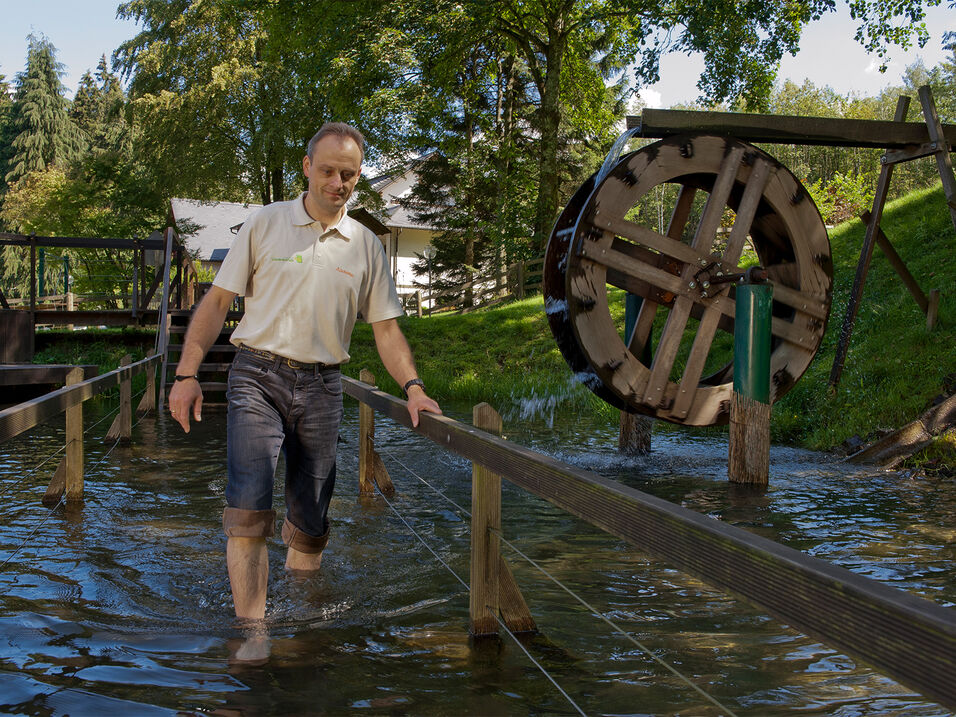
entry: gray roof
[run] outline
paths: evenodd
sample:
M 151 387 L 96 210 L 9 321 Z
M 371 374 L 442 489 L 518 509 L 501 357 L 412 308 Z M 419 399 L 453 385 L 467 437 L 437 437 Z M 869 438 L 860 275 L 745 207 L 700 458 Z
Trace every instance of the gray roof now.
M 196 200 L 173 198 L 171 204 L 174 216 L 177 221 L 188 220 L 200 227 L 196 233 L 185 237 L 185 242 L 190 251 L 198 252 L 199 258 L 206 261 L 215 261 L 220 259 L 213 258 L 213 252 L 219 249 L 228 250 L 238 229 L 255 210 L 259 209 L 262 205 L 225 202 L 207 202 Z

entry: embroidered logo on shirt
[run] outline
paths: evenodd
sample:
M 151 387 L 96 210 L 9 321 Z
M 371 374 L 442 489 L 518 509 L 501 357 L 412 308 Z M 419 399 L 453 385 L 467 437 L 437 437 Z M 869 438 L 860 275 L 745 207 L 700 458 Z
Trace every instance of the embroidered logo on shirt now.
M 272 261 L 287 262 L 293 262 L 301 264 L 303 261 L 302 255 L 294 255 L 289 257 L 272 257 L 271 259 Z
M 340 267 L 336 267 L 336 271 L 347 275 L 350 277 L 354 278 L 354 275 L 350 272 Z

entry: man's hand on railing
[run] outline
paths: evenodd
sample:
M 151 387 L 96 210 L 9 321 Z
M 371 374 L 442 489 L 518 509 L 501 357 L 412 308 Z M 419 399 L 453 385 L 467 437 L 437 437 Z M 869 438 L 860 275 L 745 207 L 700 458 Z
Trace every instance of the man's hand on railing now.
M 169 395 L 168 403 L 170 414 L 182 427 L 185 433 L 190 433 L 190 414 L 197 422 L 201 422 L 201 412 L 203 400 L 203 394 L 198 379 L 191 377 L 178 379 L 174 382 Z

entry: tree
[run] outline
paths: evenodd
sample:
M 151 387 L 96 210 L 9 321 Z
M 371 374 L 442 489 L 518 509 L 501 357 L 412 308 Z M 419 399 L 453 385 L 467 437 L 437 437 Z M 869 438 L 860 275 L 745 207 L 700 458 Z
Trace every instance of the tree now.
M 62 66 L 56 59 L 56 50 L 47 38 L 30 35 L 28 39 L 28 52 L 25 70 L 17 75 L 15 96 L 11 110 L 11 154 L 4 177 L 5 182 L 12 183 L 31 172 L 40 171 L 55 165 L 65 165 L 79 156 L 83 148 L 81 136 L 68 116 L 64 88 L 61 82 Z
M 141 168 L 130 162 L 118 162 L 115 152 L 89 156 L 68 173 L 57 167 L 29 173 L 10 186 L 0 214 L 5 224 L 18 233 L 65 237 L 98 237 L 121 238 L 145 237 L 165 221 L 166 200 L 150 188 Z M 68 249 L 47 252 L 50 257 L 69 256 L 76 283 L 73 291 L 104 297 L 105 306 L 116 308 L 114 294 L 127 294 L 133 274 L 133 253 L 107 249 Z M 29 292 L 30 268 L 28 257 L 20 247 L 3 247 L 0 272 L 5 294 L 24 297 Z M 47 261 L 47 286 L 55 286 L 60 271 L 58 261 Z
M 144 28 L 135 38 L 121 45 L 113 56 L 128 78 L 134 116 L 142 128 L 139 148 L 142 160 L 153 166 L 158 187 L 169 195 L 180 194 L 202 199 L 258 200 L 265 203 L 284 198 L 302 154 L 304 130 L 295 124 L 300 114 L 288 111 L 297 100 L 295 76 L 285 69 L 262 22 L 264 5 L 218 0 L 204 2 L 153 0 L 132 0 L 119 6 L 118 16 L 138 22 Z M 321 115 L 321 107 L 312 106 L 308 109 Z
M 118 77 L 109 70 L 105 56 L 101 56 L 94 76 L 89 70 L 82 76 L 69 110 L 69 115 L 86 139 L 88 151 L 94 154 L 113 152 L 128 156 L 132 149 L 132 132 L 124 114 L 126 99 Z

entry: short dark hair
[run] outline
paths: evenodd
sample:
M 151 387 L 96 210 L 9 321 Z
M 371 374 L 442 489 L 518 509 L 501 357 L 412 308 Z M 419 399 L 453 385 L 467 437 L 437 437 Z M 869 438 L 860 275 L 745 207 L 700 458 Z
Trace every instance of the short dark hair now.
M 364 161 L 365 142 L 364 137 L 361 132 L 349 124 L 342 122 L 326 122 L 315 134 L 310 140 L 307 147 L 307 153 L 311 161 L 316 144 L 326 136 L 332 135 L 337 136 L 343 139 L 348 138 L 353 140 L 359 148 Z

